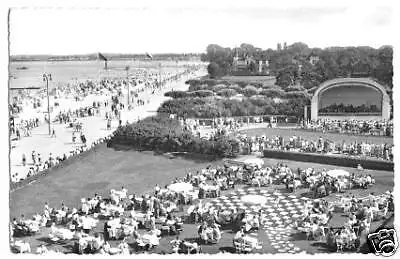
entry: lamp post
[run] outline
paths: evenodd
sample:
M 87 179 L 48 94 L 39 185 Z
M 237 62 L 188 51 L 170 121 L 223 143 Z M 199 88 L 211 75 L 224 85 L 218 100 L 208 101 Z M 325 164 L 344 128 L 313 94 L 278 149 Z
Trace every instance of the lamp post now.
M 50 111 L 50 107 L 49 90 L 49 81 L 52 81 L 52 77 L 51 74 L 47 73 L 44 73 L 43 76 L 43 81 L 46 82 L 47 98 L 47 102 L 48 108 L 47 106 L 48 116 L 48 127 L 49 135 L 51 135 L 51 124 Z
M 128 66 L 125 67 L 126 72 L 127 88 L 128 93 L 127 94 L 127 99 L 128 99 L 127 103 L 127 107 L 129 110 L 130 96 L 130 91 L 129 76 L 128 74 L 130 67 Z

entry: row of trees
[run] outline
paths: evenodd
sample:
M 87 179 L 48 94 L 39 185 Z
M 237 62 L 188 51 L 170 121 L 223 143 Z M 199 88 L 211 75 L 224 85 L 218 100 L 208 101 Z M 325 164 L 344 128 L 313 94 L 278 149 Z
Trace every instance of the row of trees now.
M 140 150 L 149 150 L 165 152 L 186 152 L 212 155 L 219 157 L 235 157 L 239 152 L 239 143 L 234 139 L 227 136 L 223 136 L 219 135 L 209 140 L 199 138 L 183 128 L 178 120 L 169 118 L 168 116 L 159 114 L 159 115 L 142 120 L 135 123 L 124 126 L 118 128 L 112 139 L 111 138 L 108 145 L 119 144 L 128 145 Z
M 201 56 L 201 60 L 210 62 L 208 69 L 210 77 L 215 78 L 230 74 L 232 70 L 233 57 L 238 53 L 242 57 L 245 55 L 254 55 L 266 57 L 269 62 L 269 70 L 271 74 L 276 76 L 276 84 L 283 88 L 285 88 L 291 85 L 300 84 L 307 89 L 312 88 L 327 80 L 339 77 L 370 77 L 375 78 L 381 83 L 388 86 L 391 90 L 393 86 L 392 80 L 393 74 L 393 50 L 391 46 L 383 46 L 378 49 L 370 47 L 331 47 L 322 49 L 318 48 L 310 48 L 304 43 L 298 42 L 288 46 L 285 50 L 274 50 L 270 49 L 264 50 L 255 47 L 250 44 L 243 44 L 238 48 L 224 48 L 216 44 L 212 44 L 207 47 L 206 53 Z M 315 56 L 320 59 L 314 65 L 309 62 L 311 56 Z
M 203 118 L 226 117 L 239 116 L 262 115 L 284 115 L 300 117 L 304 114 L 304 105 L 309 105 L 309 98 L 294 98 L 281 102 L 276 102 L 270 98 L 263 96 L 255 96 L 250 98 L 245 98 L 241 100 L 221 98 L 184 98 L 172 99 L 164 102 L 158 110 L 159 113 L 176 114 L 181 117 L 190 118 Z
M 176 99 L 178 98 L 201 97 L 210 97 L 216 95 L 225 98 L 230 98 L 234 97 L 238 95 L 242 95 L 245 97 L 262 97 L 287 99 L 298 98 L 311 98 L 311 96 L 308 92 L 301 88 L 295 87 L 291 87 L 284 91 L 278 87 L 257 87 L 253 85 L 240 86 L 236 84 L 230 85 L 219 84 L 217 85 L 200 85 L 194 86 L 189 87 L 189 91 L 173 91 L 167 92 L 163 95 Z

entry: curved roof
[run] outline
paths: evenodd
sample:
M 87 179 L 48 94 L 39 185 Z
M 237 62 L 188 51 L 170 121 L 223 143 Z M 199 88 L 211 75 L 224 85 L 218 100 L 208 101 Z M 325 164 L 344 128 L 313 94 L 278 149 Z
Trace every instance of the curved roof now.
M 323 82 L 314 93 L 314 96 L 318 96 L 321 93 L 331 88 L 338 87 L 351 84 L 355 85 L 359 85 L 377 89 L 378 90 L 384 95 L 387 95 L 387 89 L 383 86 L 375 81 L 369 78 L 336 78 L 338 79 L 334 79 Z

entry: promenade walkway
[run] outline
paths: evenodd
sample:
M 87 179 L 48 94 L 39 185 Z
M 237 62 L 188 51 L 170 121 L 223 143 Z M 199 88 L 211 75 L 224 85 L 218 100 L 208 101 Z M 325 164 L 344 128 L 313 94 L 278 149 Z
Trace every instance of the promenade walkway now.
M 16 143 L 15 147 L 11 149 L 10 156 L 10 163 L 11 175 L 17 173 L 17 179 L 25 179 L 29 169 L 33 164 L 31 156 L 33 149 L 36 153 L 40 153 L 43 161 L 48 159 L 51 152 L 54 158 L 58 156 L 62 157 L 64 154 L 68 154 L 73 150 L 82 145 L 77 134 L 77 143 L 72 143 L 72 128 L 67 128 L 65 124 L 54 123 L 52 126 L 56 133 L 55 137 L 48 136 L 48 125 L 43 123 L 38 127 L 33 129 L 31 137 L 24 137 Z M 167 98 L 163 94 L 171 89 L 178 90 L 187 90 L 188 86 L 184 82 L 191 78 L 202 76 L 207 72 L 204 70 L 200 70 L 192 74 L 181 78 L 177 81 L 169 81 L 163 89 L 154 93 L 149 89 L 139 94 L 139 98 L 145 100 L 144 106 L 134 106 L 134 108 L 128 111 L 128 109 L 123 110 L 121 116 L 122 123 L 125 124 L 127 121 L 132 122 L 155 114 L 157 109 Z M 83 125 L 83 132 L 87 140 L 87 146 L 89 146 L 98 139 L 108 136 L 118 127 L 118 119 L 112 120 L 111 130 L 107 130 L 105 115 L 106 109 L 102 106 L 98 115 L 78 119 Z M 22 156 L 24 153 L 26 157 L 26 166 L 22 166 Z M 106 99 L 112 99 L 110 94 Z M 127 101 L 127 97 L 125 96 L 122 98 Z M 71 100 L 71 103 L 76 101 Z M 71 105 L 76 106 L 76 104 Z

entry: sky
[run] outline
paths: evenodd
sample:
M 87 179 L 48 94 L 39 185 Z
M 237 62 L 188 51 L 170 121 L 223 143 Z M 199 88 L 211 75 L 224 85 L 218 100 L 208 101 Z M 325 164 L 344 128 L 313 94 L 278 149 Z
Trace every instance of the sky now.
M 344 46 L 366 46 L 379 47 L 383 45 L 393 45 L 393 7 L 385 0 L 350 5 L 347 1 L 338 0 L 323 4 L 313 1 L 289 2 L 284 0 L 271 2 L 250 0 L 238 2 L 208 1 L 202 0 L 189 5 L 179 1 L 174 4 L 170 1 L 166 4 L 141 5 L 125 7 L 107 6 L 100 8 L 95 8 L 88 6 L 77 6 L 62 8 L 12 8 L 10 14 L 10 55 L 27 54 L 80 54 L 100 52 L 111 53 L 163 53 L 172 52 L 177 53 L 204 52 L 208 44 L 218 44 L 225 47 L 235 47 L 245 42 L 264 49 L 271 48 L 275 49 L 279 41 L 289 44 L 300 41 L 311 47 Z

